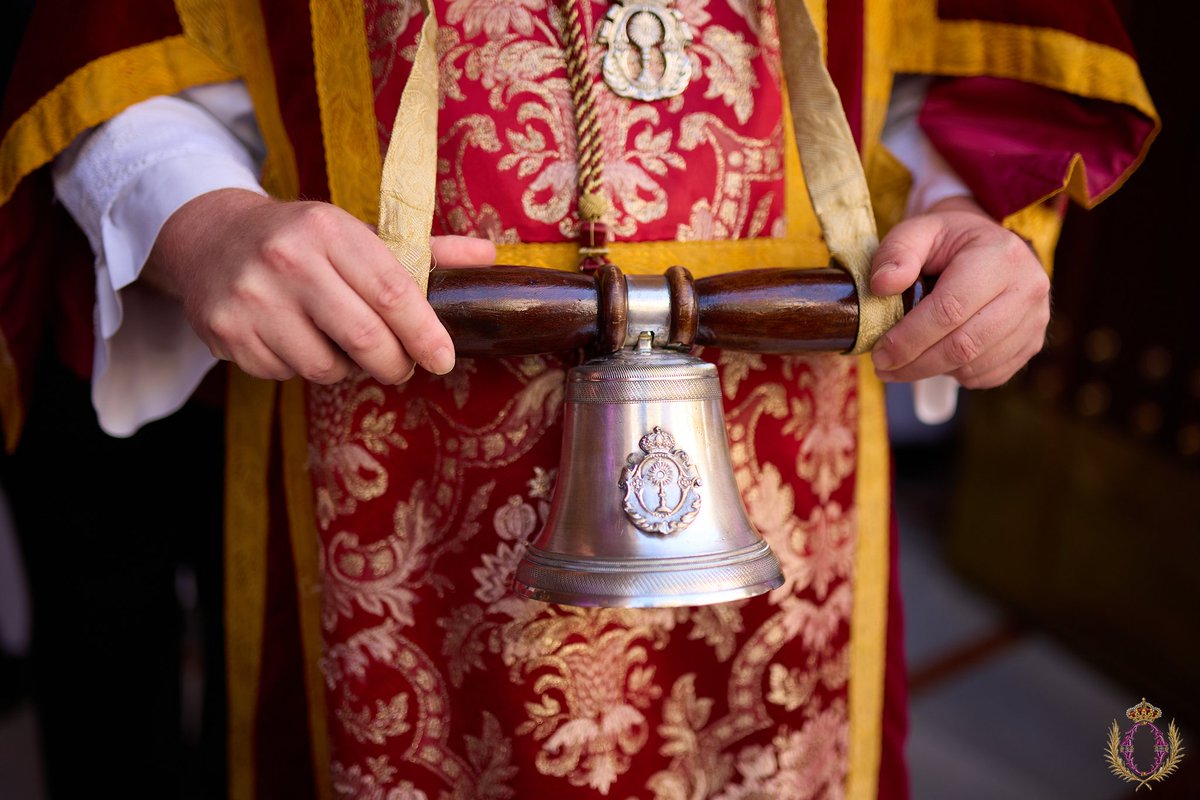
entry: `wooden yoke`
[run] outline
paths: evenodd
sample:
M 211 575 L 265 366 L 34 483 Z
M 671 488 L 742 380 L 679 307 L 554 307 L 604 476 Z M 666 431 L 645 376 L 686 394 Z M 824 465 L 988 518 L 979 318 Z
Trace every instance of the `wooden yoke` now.
M 503 266 L 435 270 L 430 274 L 428 299 L 454 341 L 457 353 L 463 356 L 515 356 L 584 349 L 597 353 L 614 353 L 625 344 L 628 313 L 625 276 L 611 264 L 590 275 L 531 267 Z M 802 269 L 761 269 L 733 272 L 696 280 L 683 267 L 673 267 L 664 275 L 670 298 L 670 347 L 685 350 L 697 345 L 756 352 L 846 352 L 854 345 L 859 323 L 859 310 L 854 280 L 847 272 L 834 268 Z M 928 289 L 920 283 L 904 294 L 904 307 L 907 312 Z

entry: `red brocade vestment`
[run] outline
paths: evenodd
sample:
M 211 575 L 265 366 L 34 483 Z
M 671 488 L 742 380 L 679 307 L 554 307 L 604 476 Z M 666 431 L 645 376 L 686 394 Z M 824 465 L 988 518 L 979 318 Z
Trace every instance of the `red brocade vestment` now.
M 229 590 L 232 791 L 235 797 L 279 797 L 283 791 L 392 800 L 601 796 L 645 799 L 907 797 L 901 754 L 904 696 L 880 388 L 866 362 L 842 356 L 784 357 L 708 351 L 720 372 L 735 475 L 752 519 L 783 563 L 787 583 L 767 596 L 715 606 L 657 610 L 575 609 L 516 599 L 508 586 L 524 544 L 545 519 L 558 461 L 563 377 L 578 354 L 459 362 L 453 373 L 386 388 L 362 377 L 331 387 L 274 387 L 234 376 L 230 419 Z M 893 73 L 917 72 L 954 77 L 931 88 L 922 120 L 930 136 L 991 212 L 1049 247 L 1055 213 L 1042 201 L 1062 189 L 1089 203 L 1116 187 L 1142 154 L 1157 125 L 1123 36 L 1106 15 L 982 1 L 810 3 L 827 39 L 830 66 L 864 157 L 881 228 L 897 221 L 907 178 L 878 142 Z M 22 285 L 14 254 L 35 249 L 37 236 L 12 224 L 30 209 L 40 176 L 17 183 L 86 128 L 145 96 L 238 75 L 248 82 L 269 152 L 263 183 L 279 197 L 327 198 L 370 220 L 376 208 L 380 165 L 423 15 L 419 2 L 263 3 L 180 2 L 120 31 L 98 19 L 89 57 L 111 53 L 7 103 L 0 190 L 5 201 L 3 288 Z M 696 274 L 750 266 L 823 266 L 828 256 L 804 194 L 783 108 L 773 8 L 750 0 L 675 0 L 695 35 L 693 80 L 681 98 L 648 103 L 619 99 L 595 81 L 619 264 L 629 272 L 685 264 Z M 574 123 L 555 11 L 546 0 L 451 0 L 436 3 L 441 100 L 434 232 L 486 236 L 502 244 L 500 261 L 570 268 L 577 225 Z M 14 437 L 30 325 L 28 310 L 5 309 L 6 424 Z M 70 87 L 74 76 L 121 55 L 154 76 L 146 88 L 121 85 L 97 101 Z M 299 739 L 314 767 L 266 768 L 284 738 Z M 599 52 L 592 34 L 608 3 L 582 3 L 596 76 Z M 30 115 L 61 115 L 58 131 L 34 133 Z M 297 680 L 272 680 L 303 669 L 305 697 L 296 697 Z M 291 539 L 268 532 L 290 520 Z M 282 484 L 278 503 L 261 499 Z

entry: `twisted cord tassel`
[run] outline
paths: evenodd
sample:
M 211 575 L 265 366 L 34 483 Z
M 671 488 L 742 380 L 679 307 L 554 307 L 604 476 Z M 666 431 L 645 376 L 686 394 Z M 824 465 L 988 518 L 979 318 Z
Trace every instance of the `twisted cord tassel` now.
M 562 35 L 567 75 L 571 91 L 577 138 L 578 191 L 579 195 L 578 207 L 581 220 L 580 243 L 581 269 L 593 269 L 607 262 L 607 230 L 603 221 L 612 208 L 602 191 L 603 175 L 602 157 L 603 151 L 603 139 L 596 113 L 593 83 L 587 69 L 587 44 L 583 29 L 577 0 L 557 0 L 564 19 Z

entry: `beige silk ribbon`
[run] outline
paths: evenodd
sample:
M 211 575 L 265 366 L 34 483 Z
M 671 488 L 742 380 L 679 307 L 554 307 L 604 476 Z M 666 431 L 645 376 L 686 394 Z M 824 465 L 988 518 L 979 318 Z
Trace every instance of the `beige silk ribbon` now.
M 843 107 L 822 56 L 821 41 L 804 0 L 777 0 L 782 60 L 789 93 L 791 117 L 809 195 L 833 259 L 853 276 L 859 303 L 859 329 L 852 353 L 867 353 L 884 333 L 903 317 L 901 298 L 876 296 L 870 291 L 870 266 L 878 239 L 865 173 Z
M 393 126 L 382 170 L 378 236 L 426 294 L 431 264 L 430 239 L 435 198 L 437 148 L 438 74 L 436 54 L 437 22 L 431 1 L 420 33 L 414 64 L 403 92 Z
M 808 192 L 833 259 L 854 277 L 859 303 L 859 327 L 852 353 L 867 353 L 878 339 L 903 316 L 900 298 L 875 296 L 870 289 L 870 263 L 878 241 L 866 178 L 841 101 L 823 61 L 820 38 L 804 0 L 777 0 L 782 57 L 793 125 Z M 430 239 L 436 176 L 437 97 L 436 20 L 430 3 L 422 29 L 413 69 L 400 101 L 383 168 L 378 235 L 425 292 L 430 265 Z

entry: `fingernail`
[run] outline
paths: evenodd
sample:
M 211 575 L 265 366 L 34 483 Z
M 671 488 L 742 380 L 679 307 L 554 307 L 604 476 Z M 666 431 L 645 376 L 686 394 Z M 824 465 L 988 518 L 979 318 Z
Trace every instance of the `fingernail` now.
M 428 367 L 432 373 L 439 375 L 444 375 L 453 370 L 455 363 L 455 359 L 453 351 L 451 348 L 444 346 L 435 351 L 429 361 Z
M 415 364 L 403 377 L 396 382 L 396 385 L 401 385 L 406 383 L 414 376 L 416 368 Z
M 872 358 L 874 366 L 877 371 L 890 369 L 894 362 L 893 358 L 884 350 L 879 350 L 872 353 Z
M 875 270 L 875 275 L 880 275 L 898 270 L 898 264 L 892 260 L 884 263 Z

